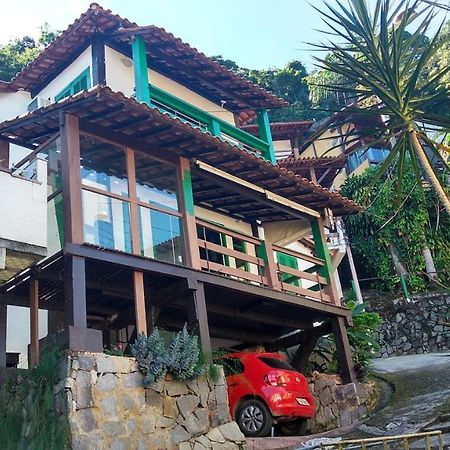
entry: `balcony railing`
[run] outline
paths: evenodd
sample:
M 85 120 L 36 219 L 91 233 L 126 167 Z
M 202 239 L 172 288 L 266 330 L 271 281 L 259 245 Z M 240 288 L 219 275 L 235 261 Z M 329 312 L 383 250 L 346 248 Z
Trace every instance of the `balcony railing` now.
M 201 266 L 203 270 L 276 290 L 280 290 L 326 303 L 331 303 L 333 299 L 327 293 L 327 279 L 319 274 L 326 262 L 317 257 L 299 253 L 292 250 L 270 244 L 260 239 L 227 229 L 197 218 L 198 239 L 201 261 Z M 282 264 L 283 256 L 293 262 L 293 267 Z
M 155 107 L 164 112 L 168 113 L 173 117 L 197 127 L 205 132 L 208 131 L 215 136 L 217 136 L 230 143 L 250 152 L 264 157 L 270 153 L 270 145 L 266 142 L 203 110 L 155 86 L 150 84 L 150 90 L 151 104 Z

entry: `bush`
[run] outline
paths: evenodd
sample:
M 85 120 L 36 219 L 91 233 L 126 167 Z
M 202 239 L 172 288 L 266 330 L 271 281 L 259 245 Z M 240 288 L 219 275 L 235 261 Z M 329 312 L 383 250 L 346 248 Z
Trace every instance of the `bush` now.
M 182 380 L 193 378 L 203 373 L 203 365 L 198 342 L 198 337 L 188 332 L 186 323 L 181 331 L 173 334 L 167 346 L 158 328 L 155 328 L 148 337 L 142 334 L 137 339 L 135 343 L 131 345 L 132 354 L 136 359 L 140 369 L 145 376 L 144 383 L 147 387 L 157 382 L 169 372 L 176 378 Z

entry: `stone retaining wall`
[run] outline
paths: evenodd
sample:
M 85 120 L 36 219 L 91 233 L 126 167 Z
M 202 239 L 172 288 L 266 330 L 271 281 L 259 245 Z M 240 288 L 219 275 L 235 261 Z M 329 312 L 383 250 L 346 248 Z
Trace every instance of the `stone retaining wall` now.
M 372 299 L 368 301 L 371 310 L 379 313 L 383 317 L 383 322 L 376 337 L 381 346 L 380 357 L 386 357 L 413 354 L 448 351 L 450 347 L 450 295 L 442 294 L 415 295 L 409 303 L 403 298 L 391 300 L 381 299 Z
M 168 377 L 150 388 L 144 388 L 143 378 L 133 358 L 116 357 L 98 353 L 81 353 L 67 357 L 60 375 L 60 381 L 54 390 L 59 410 L 68 414 L 73 450 L 155 450 L 159 449 L 202 450 L 208 449 L 219 450 L 236 450 L 244 448 L 245 438 L 229 414 L 227 392 L 223 372 L 219 371 L 219 380 L 215 383 L 205 377 L 183 382 Z
M 377 395 L 374 382 L 352 384 L 352 383 L 343 385 L 341 378 L 337 375 L 331 375 L 314 372 L 310 382 L 310 388 L 316 400 L 316 413 L 314 418 L 308 420 L 308 429 L 309 433 L 313 434 L 335 429 L 335 428 L 348 426 L 358 421 L 372 411 L 376 405 Z

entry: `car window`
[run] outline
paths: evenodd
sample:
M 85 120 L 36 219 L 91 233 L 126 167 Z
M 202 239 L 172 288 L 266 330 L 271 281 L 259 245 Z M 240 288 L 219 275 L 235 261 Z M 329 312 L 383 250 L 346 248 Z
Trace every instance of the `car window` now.
M 281 359 L 268 357 L 260 357 L 258 358 L 268 366 L 275 369 L 281 369 L 285 370 L 296 371 L 296 369 L 294 368 L 285 361 Z
M 237 358 L 223 358 L 222 363 L 224 370 L 224 372 L 225 376 L 238 375 L 243 373 L 244 371 L 244 364 Z

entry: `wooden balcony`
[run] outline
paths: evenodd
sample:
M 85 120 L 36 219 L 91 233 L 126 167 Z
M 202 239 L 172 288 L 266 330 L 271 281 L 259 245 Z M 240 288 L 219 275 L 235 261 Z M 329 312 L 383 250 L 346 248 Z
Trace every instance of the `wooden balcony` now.
M 304 254 L 282 247 L 277 246 L 258 238 L 227 229 L 197 218 L 198 240 L 202 270 L 263 287 L 285 292 L 326 303 L 333 303 L 333 299 L 329 292 L 329 284 L 326 278 L 321 274 L 326 264 L 324 260 L 315 256 Z M 282 263 L 287 260 L 293 262 L 293 268 Z

